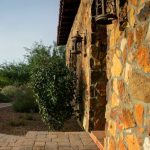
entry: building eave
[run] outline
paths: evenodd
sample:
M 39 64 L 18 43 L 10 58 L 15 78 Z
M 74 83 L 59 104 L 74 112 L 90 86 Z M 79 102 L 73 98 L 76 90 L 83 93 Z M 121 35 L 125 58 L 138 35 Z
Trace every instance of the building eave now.
M 79 7 L 80 1 L 81 0 L 60 0 L 60 5 L 59 16 L 59 20 L 57 32 L 57 45 L 66 45 L 70 31 L 72 27 L 74 20 L 75 17 Z

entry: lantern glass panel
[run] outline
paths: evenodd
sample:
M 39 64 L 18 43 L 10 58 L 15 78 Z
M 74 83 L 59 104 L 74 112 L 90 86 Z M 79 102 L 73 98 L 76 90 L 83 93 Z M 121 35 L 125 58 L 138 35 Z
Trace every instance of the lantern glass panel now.
M 96 0 L 96 21 L 102 23 L 102 24 L 105 23 L 103 24 L 107 23 L 106 24 L 110 22 L 115 19 L 116 19 L 116 0 Z
M 72 54 L 77 54 L 81 53 L 82 41 L 82 37 L 80 36 L 78 32 L 77 31 L 77 35 L 73 37 L 72 38 L 72 45 L 73 43 L 72 48 Z

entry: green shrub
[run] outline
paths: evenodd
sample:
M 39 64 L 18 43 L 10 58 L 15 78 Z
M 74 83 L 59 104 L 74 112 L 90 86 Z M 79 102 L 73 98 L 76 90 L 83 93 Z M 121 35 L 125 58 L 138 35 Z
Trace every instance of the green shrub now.
M 7 103 L 11 101 L 9 98 L 10 97 L 5 96 L 4 94 L 0 93 L 0 103 Z
M 36 106 L 34 95 L 32 91 L 29 87 L 21 86 L 23 87 L 20 87 L 16 94 L 15 100 L 13 104 L 13 107 L 16 112 L 36 112 L 38 111 L 37 104 Z
M 48 124 L 49 128 L 52 130 L 59 129 L 63 126 L 64 122 L 72 116 L 73 111 L 71 103 L 74 93 L 74 76 L 72 72 L 66 67 L 64 62 L 62 59 L 58 58 L 51 58 L 49 61 L 45 59 L 44 63 L 43 65 L 35 66 L 35 67 L 32 73 L 32 78 L 31 78 L 34 91 L 36 93 L 37 97 L 36 101 L 39 107 L 40 113 L 42 116 L 44 122 Z
M 0 65 L 0 84 L 11 85 L 20 85 L 28 83 L 30 77 L 29 72 L 29 66 L 27 64 L 23 63 L 6 63 L 2 65 Z
M 30 70 L 30 81 L 36 97 L 36 101 L 38 105 L 40 114 L 41 114 L 43 121 L 48 125 L 51 130 L 59 129 L 63 126 L 64 122 L 72 116 L 73 110 L 71 103 L 73 98 L 74 92 L 74 79 L 75 81 L 74 74 L 66 67 L 65 62 L 65 47 L 56 47 L 55 43 L 52 51 L 52 47 L 48 47 L 41 44 L 35 43 L 35 45 L 31 48 L 26 50 L 30 53 L 28 55 L 27 53 L 28 62 Z
M 12 85 L 8 86 L 5 86 L 1 91 L 1 93 L 5 95 L 11 99 L 12 100 L 14 100 L 15 97 L 18 90 L 19 89 L 15 86 L 10 86 Z
M 6 77 L 2 76 L 0 72 L 0 88 L 2 88 L 8 85 L 12 84 L 10 80 Z M 1 73 L 1 69 L 0 71 Z

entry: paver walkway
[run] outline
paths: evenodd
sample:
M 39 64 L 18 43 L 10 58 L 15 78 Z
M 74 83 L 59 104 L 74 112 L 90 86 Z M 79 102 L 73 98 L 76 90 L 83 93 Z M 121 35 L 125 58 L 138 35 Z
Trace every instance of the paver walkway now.
M 98 148 L 90 137 L 88 133 L 84 132 L 36 132 L 32 131 L 34 132 L 29 131 L 25 136 L 12 136 L 1 134 L 0 135 L 0 150 L 98 150 Z
M 0 103 L 0 108 L 3 108 L 12 106 L 12 103 Z

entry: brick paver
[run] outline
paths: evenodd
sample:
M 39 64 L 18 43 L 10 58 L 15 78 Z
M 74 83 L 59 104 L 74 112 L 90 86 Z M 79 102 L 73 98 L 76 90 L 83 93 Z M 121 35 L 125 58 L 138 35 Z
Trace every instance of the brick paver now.
M 0 134 L 0 150 L 98 150 L 97 146 L 95 144 L 90 137 L 88 133 L 84 132 L 44 132 L 30 131 L 24 136 L 12 136 L 8 135 Z

